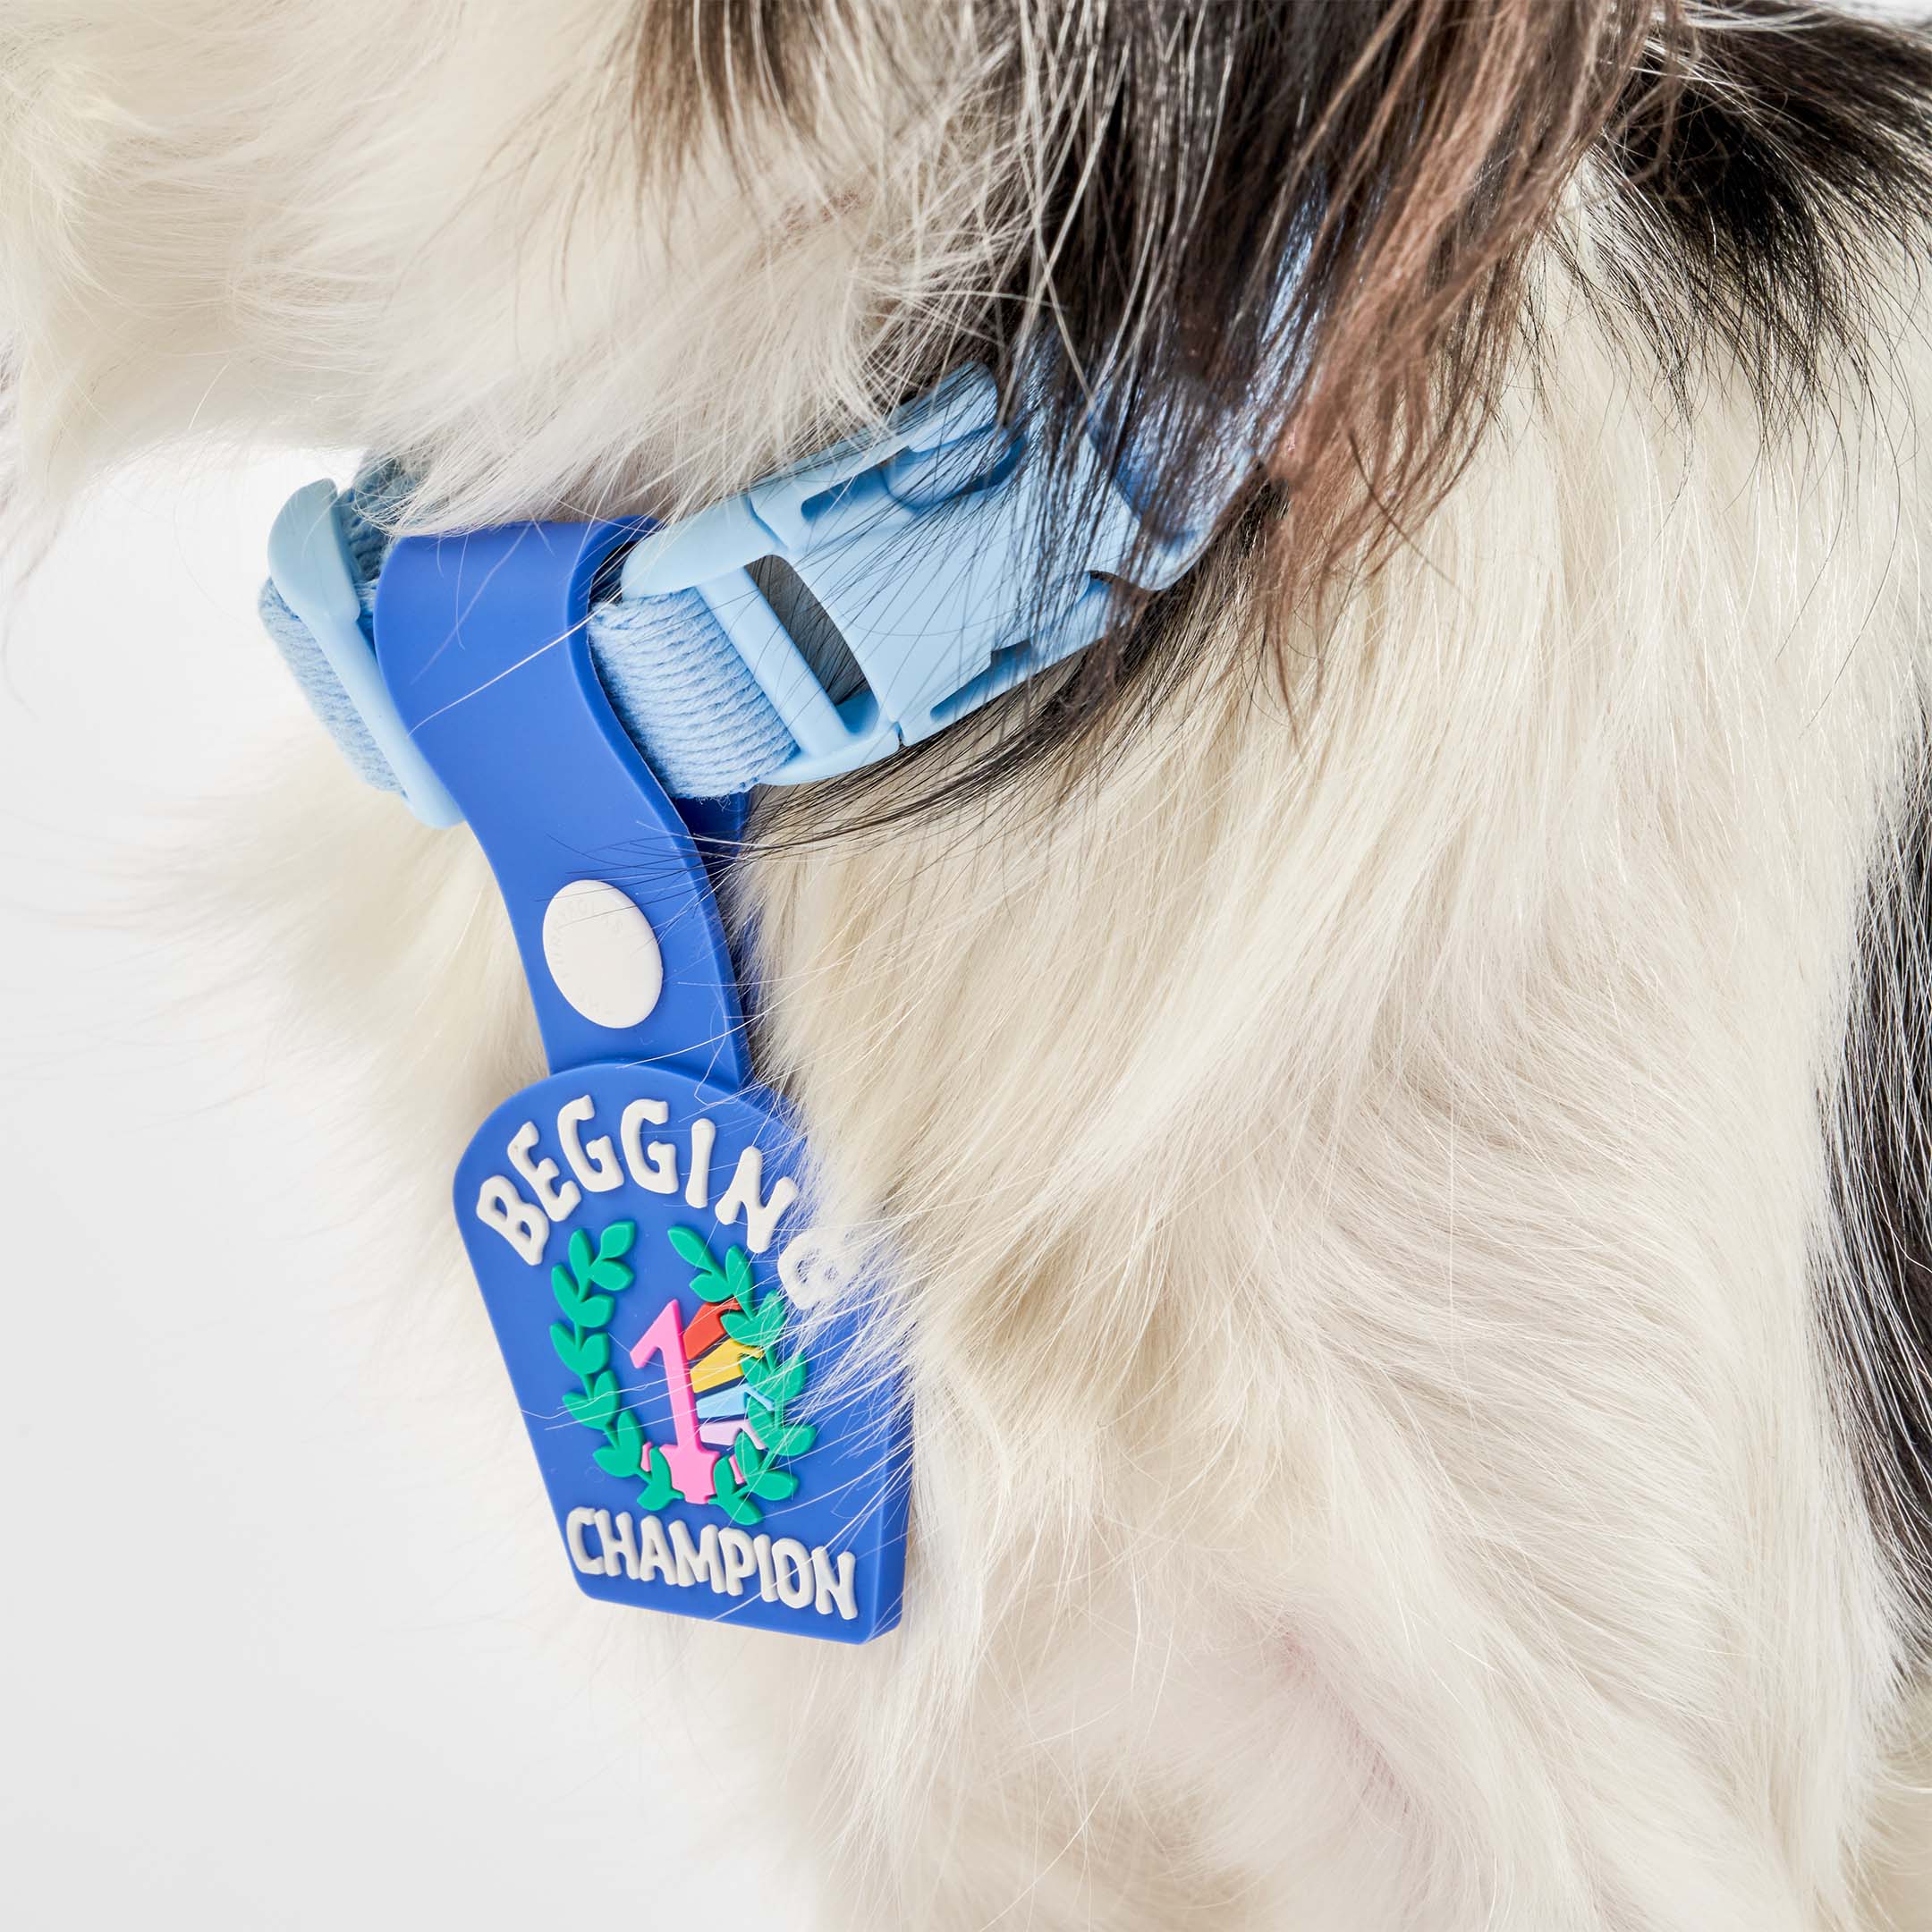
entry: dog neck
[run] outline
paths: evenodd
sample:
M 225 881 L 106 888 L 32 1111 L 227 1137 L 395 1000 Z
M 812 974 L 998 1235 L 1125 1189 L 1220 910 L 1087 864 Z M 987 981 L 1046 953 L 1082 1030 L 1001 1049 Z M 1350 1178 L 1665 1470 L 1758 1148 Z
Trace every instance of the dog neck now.
M 386 538 L 381 500 L 399 479 L 377 468 L 344 499 L 326 482 L 297 493 L 275 523 L 264 614 L 316 708 L 359 768 L 436 826 L 466 821 L 492 863 L 514 930 L 551 1072 L 496 1108 L 457 1169 L 457 1217 L 525 1414 L 566 1413 L 603 1438 L 594 1453 L 546 1426 L 531 1435 L 576 1580 L 592 1596 L 854 1642 L 893 1629 L 901 1611 L 910 1437 L 896 1368 L 869 1371 L 881 1258 L 856 1251 L 815 1196 L 801 1119 L 754 1078 L 742 986 L 715 894 L 715 868 L 735 853 L 748 792 L 853 772 L 925 740 L 1098 640 L 1130 592 L 1163 590 L 1193 567 L 1255 461 L 1236 439 L 1188 515 L 1172 513 L 1173 480 L 1091 412 L 1062 451 L 1026 411 L 1003 421 L 992 377 L 967 369 L 897 414 L 880 435 L 839 446 L 681 522 L 527 523 L 451 536 Z M 813 1422 L 784 1409 L 810 1382 L 848 1393 Z M 667 1296 L 640 1336 L 625 1292 Z M 612 1356 L 614 1322 L 642 1383 L 620 1383 Z M 697 1591 L 698 1561 L 652 1560 L 682 1538 L 715 1582 Z

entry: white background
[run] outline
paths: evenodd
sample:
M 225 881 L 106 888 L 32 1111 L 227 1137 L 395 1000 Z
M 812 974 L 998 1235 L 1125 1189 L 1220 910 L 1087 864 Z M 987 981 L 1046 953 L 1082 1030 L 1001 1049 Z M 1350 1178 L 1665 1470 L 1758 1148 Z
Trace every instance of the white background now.
M 623 1611 L 578 1597 L 470 1288 L 385 1235 L 381 1206 L 343 1198 L 357 1080 L 293 1053 L 275 1013 L 272 964 L 238 979 L 221 944 L 170 936 L 182 841 L 212 843 L 235 826 L 264 746 L 316 732 L 251 613 L 267 525 L 289 488 L 337 462 L 309 457 L 229 471 L 153 470 L 106 489 L 68 529 L 7 616 L 0 690 L 0 1914 L 24 1928 L 509 1928 L 579 1919 L 665 1928 L 717 1911 L 716 1797 L 730 1787 L 730 1755 L 691 1731 Z M 429 1190 L 441 1191 L 455 1150 L 431 1149 Z

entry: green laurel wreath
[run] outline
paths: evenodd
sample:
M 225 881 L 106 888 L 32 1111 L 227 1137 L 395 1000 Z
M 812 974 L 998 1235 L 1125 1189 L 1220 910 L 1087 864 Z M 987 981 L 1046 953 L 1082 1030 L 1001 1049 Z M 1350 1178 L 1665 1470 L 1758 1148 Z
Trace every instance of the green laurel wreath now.
M 571 1236 L 567 1250 L 569 1267 L 553 1267 L 552 1292 L 569 1325 L 553 1324 L 549 1332 L 556 1356 L 580 1379 L 581 1393 L 564 1394 L 564 1406 L 576 1420 L 604 1434 L 606 1445 L 594 1452 L 594 1460 L 608 1474 L 621 1480 L 640 1477 L 646 1485 L 635 1499 L 640 1509 L 654 1513 L 679 1497 L 666 1458 L 646 1436 L 634 1413 L 623 1403 L 617 1378 L 609 1368 L 610 1343 L 606 1330 L 615 1310 L 615 1296 L 632 1284 L 633 1270 L 622 1259 L 635 1241 L 636 1223 L 625 1219 L 603 1230 L 594 1254 L 587 1233 L 580 1229 Z
M 741 1247 L 731 1246 L 721 1267 L 699 1232 L 681 1224 L 666 1231 L 673 1248 L 696 1271 L 690 1284 L 705 1302 L 717 1303 L 736 1298 L 739 1307 L 720 1318 L 724 1334 L 744 1347 L 762 1353 L 744 1356 L 741 1370 L 747 1388 L 747 1428 L 738 1435 L 728 1459 L 721 1455 L 713 1471 L 716 1505 L 741 1526 L 763 1520 L 758 1500 L 780 1503 L 794 1496 L 799 1487 L 797 1476 L 776 1466 L 780 1459 L 804 1454 L 817 1439 L 815 1427 L 786 1420 L 785 1405 L 801 1394 L 809 1371 L 806 1356 L 796 1349 L 781 1362 L 775 1353 L 790 1309 L 777 1289 L 758 1298 L 749 1259 Z M 765 1440 L 761 1450 L 751 1429 Z
M 720 1318 L 724 1334 L 750 1351 L 741 1366 L 747 1390 L 747 1427 L 713 1468 L 714 1504 L 740 1525 L 762 1521 L 758 1501 L 784 1502 L 797 1492 L 799 1479 L 776 1462 L 808 1452 L 817 1438 L 814 1426 L 786 1420 L 785 1406 L 802 1393 L 809 1370 L 805 1354 L 795 1350 L 781 1362 L 775 1352 L 790 1309 L 776 1289 L 758 1298 L 749 1259 L 741 1247 L 731 1246 L 721 1267 L 699 1233 L 680 1224 L 666 1231 L 673 1249 L 696 1271 L 691 1285 L 706 1302 L 738 1301 Z M 553 1267 L 551 1286 L 566 1323 L 552 1323 L 549 1335 L 559 1360 L 580 1378 L 580 1392 L 563 1396 L 572 1418 L 606 1436 L 593 1460 L 613 1478 L 643 1479 L 636 1506 L 652 1514 L 682 1499 L 663 1452 L 646 1436 L 637 1417 L 625 1404 L 610 1361 L 608 1326 L 615 1311 L 615 1297 L 633 1284 L 634 1272 L 623 1258 L 635 1241 L 636 1224 L 627 1219 L 606 1227 L 593 1250 L 589 1234 L 580 1229 L 570 1237 L 566 1267 Z

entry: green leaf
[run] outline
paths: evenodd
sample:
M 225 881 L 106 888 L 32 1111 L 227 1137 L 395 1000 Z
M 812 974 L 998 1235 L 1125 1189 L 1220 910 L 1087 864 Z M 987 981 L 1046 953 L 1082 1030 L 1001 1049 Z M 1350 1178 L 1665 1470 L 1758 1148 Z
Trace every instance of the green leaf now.
M 635 1221 L 626 1220 L 612 1224 L 603 1231 L 599 1240 L 597 1251 L 599 1259 L 615 1259 L 629 1251 L 635 1240 L 637 1230 Z
M 655 1445 L 648 1445 L 648 1464 L 645 1469 L 647 1486 L 636 1497 L 636 1506 L 647 1513 L 657 1513 L 673 1502 L 684 1500 L 673 1482 L 667 1460 Z
M 761 1520 L 762 1513 L 740 1487 L 725 1460 L 721 1457 L 714 1471 L 715 1504 L 735 1522 L 743 1525 L 754 1524 Z
M 768 1501 L 781 1502 L 788 1500 L 796 1494 L 799 1485 L 797 1477 L 786 1471 L 762 1469 L 750 1481 L 750 1487 L 756 1496 Z
M 641 1461 L 650 1446 L 645 1442 L 640 1427 L 631 1411 L 619 1409 L 614 1417 L 615 1441 L 595 1452 L 594 1459 L 606 1472 L 621 1480 L 642 1474 Z
M 767 1438 L 772 1441 L 777 1453 L 786 1457 L 801 1456 L 811 1449 L 817 1438 L 817 1427 L 808 1424 L 790 1424 L 777 1430 L 774 1436 Z
M 594 1377 L 592 1391 L 580 1394 L 566 1393 L 564 1397 L 564 1406 L 575 1419 L 587 1426 L 602 1429 L 610 1421 L 616 1409 L 618 1397 L 614 1384 L 606 1375 Z M 601 1383 L 610 1383 L 608 1389 L 600 1391 L 596 1385 Z
M 667 1237 L 675 1251 L 691 1266 L 708 1276 L 720 1277 L 721 1273 L 708 1244 L 700 1234 L 691 1228 L 680 1224 L 667 1229 Z
M 587 1379 L 608 1365 L 610 1347 L 608 1337 L 596 1331 L 580 1335 L 564 1325 L 553 1324 L 549 1330 L 555 1351 L 566 1368 Z
M 553 1269 L 553 1288 L 555 1298 L 564 1315 L 580 1328 L 599 1329 L 608 1324 L 614 1311 L 614 1302 L 607 1297 L 579 1291 L 562 1269 Z
M 787 1310 L 781 1296 L 767 1293 L 755 1313 L 726 1313 L 722 1318 L 725 1333 L 745 1346 L 765 1350 L 775 1343 L 782 1335 Z
M 620 1261 L 599 1258 L 591 1263 L 589 1272 L 589 1282 L 612 1292 L 621 1292 L 631 1285 L 634 1277 L 630 1267 Z
M 741 1431 L 733 1445 L 731 1453 L 741 1479 L 750 1483 L 766 1466 L 769 1457 L 759 1447 L 756 1437 L 747 1429 Z
M 589 1427 L 602 1428 L 609 1425 L 617 1409 L 620 1393 L 614 1377 L 606 1371 L 599 1371 L 590 1377 L 586 1391 L 581 1394 L 566 1394 L 564 1398 L 564 1406 L 576 1419 Z
M 771 1341 L 775 1339 L 775 1334 L 767 1332 L 771 1326 L 764 1322 L 760 1317 L 749 1316 L 736 1312 L 725 1312 L 721 1318 L 724 1332 L 733 1340 L 747 1347 L 762 1349 Z
M 592 1257 L 592 1252 L 588 1234 L 580 1228 L 571 1235 L 567 1250 L 570 1264 L 580 1285 L 586 1284 Z
M 744 1250 L 741 1247 L 734 1245 L 727 1250 L 724 1266 L 725 1275 L 732 1292 L 748 1310 L 752 1307 L 754 1289 L 751 1267 Z
M 775 1406 L 796 1397 L 803 1390 L 807 1374 L 807 1363 L 803 1355 L 792 1354 L 767 1383 L 767 1397 Z

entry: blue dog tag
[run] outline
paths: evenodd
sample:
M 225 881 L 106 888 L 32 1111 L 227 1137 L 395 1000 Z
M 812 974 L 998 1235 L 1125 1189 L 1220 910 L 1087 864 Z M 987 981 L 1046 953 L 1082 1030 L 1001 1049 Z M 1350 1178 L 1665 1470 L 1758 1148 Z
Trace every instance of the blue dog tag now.
M 578 1581 L 589 1595 L 689 1614 L 858 1642 L 893 1628 L 900 1614 L 908 1487 L 906 1407 L 897 1380 L 861 1347 L 870 1291 L 846 1268 L 835 1234 L 813 1225 L 801 1139 L 777 1098 L 750 1080 L 737 978 L 691 830 L 623 732 L 597 679 L 584 625 L 599 567 L 648 525 L 529 524 L 395 544 L 381 572 L 375 617 L 377 659 L 403 726 L 485 847 L 512 917 L 552 1072 L 494 1111 L 458 1165 L 455 1208 Z

